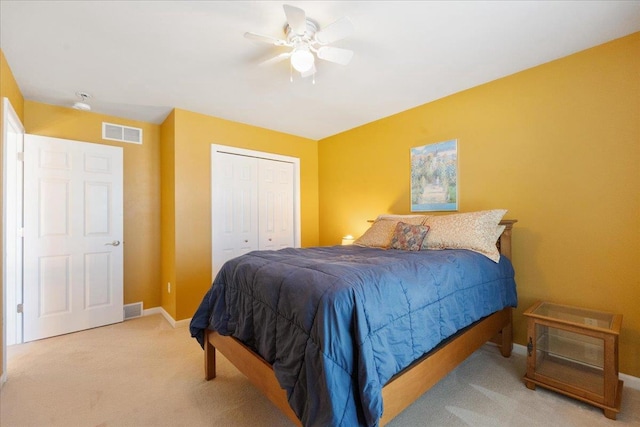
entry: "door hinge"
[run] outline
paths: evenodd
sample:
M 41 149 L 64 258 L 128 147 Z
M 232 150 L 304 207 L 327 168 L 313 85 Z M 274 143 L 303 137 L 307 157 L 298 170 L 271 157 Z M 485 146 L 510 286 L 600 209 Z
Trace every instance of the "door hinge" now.
M 17 152 L 17 160 L 21 162 L 24 162 L 24 152 Z
M 23 313 L 23 304 L 18 304 L 17 307 L 17 313 Z
M 24 228 L 21 227 L 17 229 L 17 237 L 23 238 L 24 236 Z

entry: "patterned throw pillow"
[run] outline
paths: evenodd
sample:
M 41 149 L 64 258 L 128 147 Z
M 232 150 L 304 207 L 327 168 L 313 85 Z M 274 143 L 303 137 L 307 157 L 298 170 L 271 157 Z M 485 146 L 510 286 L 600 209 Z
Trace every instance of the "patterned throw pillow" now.
M 414 251 L 420 250 L 424 240 L 429 230 L 429 226 L 406 224 L 408 223 L 399 222 L 396 227 L 389 246 L 390 249 L 396 249 Z

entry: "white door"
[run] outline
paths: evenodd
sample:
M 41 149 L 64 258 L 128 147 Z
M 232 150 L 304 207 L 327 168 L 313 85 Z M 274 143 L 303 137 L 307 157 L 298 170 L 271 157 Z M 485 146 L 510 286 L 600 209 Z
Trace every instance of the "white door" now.
M 258 158 L 248 157 L 224 153 L 216 153 L 212 158 L 212 206 L 216 213 L 212 228 L 213 250 L 213 269 L 216 273 L 227 260 L 259 248 L 258 239 Z
M 259 208 L 258 212 L 259 218 L 258 228 L 259 232 L 259 248 L 275 250 L 294 246 L 294 240 L 293 167 L 292 163 L 260 159 L 258 165 L 259 201 Z
M 24 151 L 24 293 L 23 316 L 25 342 L 123 321 L 123 148 L 25 134 Z

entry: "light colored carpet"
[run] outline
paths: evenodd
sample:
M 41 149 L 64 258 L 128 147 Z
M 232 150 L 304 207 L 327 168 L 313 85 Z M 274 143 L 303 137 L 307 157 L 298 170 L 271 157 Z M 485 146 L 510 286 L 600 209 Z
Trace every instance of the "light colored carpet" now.
M 118 324 L 11 347 L 8 351 L 8 380 L 0 392 L 0 426 L 5 427 L 42 426 L 190 426 L 286 426 L 291 425 L 224 357 L 218 356 L 218 378 L 208 382 L 203 380 L 203 352 L 186 328 L 173 329 L 159 314 Z M 487 345 L 479 350 L 389 424 L 394 427 L 417 426 L 640 426 L 640 390 L 624 388 L 622 408 L 617 421 L 606 420 L 601 410 L 540 388 L 535 391 L 527 390 L 521 379 L 525 366 L 525 358 L 519 354 L 505 360 L 494 347 Z

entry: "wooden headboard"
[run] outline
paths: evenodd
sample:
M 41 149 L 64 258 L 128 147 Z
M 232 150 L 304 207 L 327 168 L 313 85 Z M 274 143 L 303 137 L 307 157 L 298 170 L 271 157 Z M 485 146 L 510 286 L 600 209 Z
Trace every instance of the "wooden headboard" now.
M 508 219 L 502 219 L 499 224 L 506 226 L 503 232 L 496 243 L 496 245 L 500 253 L 506 257 L 511 261 L 511 237 L 513 225 L 518 220 Z

